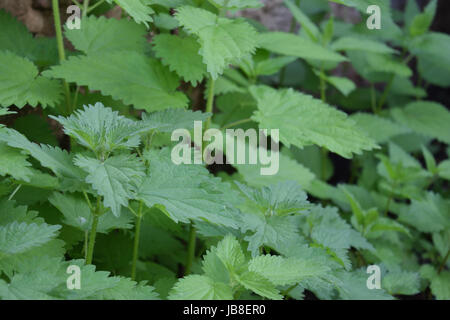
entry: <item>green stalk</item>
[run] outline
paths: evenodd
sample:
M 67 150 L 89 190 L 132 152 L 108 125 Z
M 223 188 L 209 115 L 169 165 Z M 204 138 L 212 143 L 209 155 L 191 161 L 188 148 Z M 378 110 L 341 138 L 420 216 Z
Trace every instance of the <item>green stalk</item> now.
M 93 213 L 93 221 L 89 237 L 87 254 L 86 263 L 87 265 L 92 264 L 96 237 L 97 229 L 98 224 L 100 215 L 101 197 L 97 197 L 97 205 L 96 209 Z
M 137 216 L 135 227 L 135 233 L 134 240 L 133 255 L 132 262 L 131 279 L 135 281 L 136 275 L 136 266 L 138 258 L 139 250 L 140 233 L 142 217 L 143 203 L 144 202 L 140 201 L 139 208 L 139 210 Z
M 381 112 L 384 105 L 386 101 L 388 95 L 391 89 L 395 76 L 393 73 L 390 78 L 385 88 L 382 96 L 380 99 L 379 104 L 377 108 L 377 112 L 378 114 Z
M 196 237 L 196 230 L 191 221 L 189 233 L 188 248 L 188 253 L 186 265 L 185 270 L 185 275 L 189 275 L 191 271 L 192 266 L 195 255 Z
M 185 275 L 189 274 L 191 270 L 192 265 L 195 255 L 196 233 L 196 231 L 191 221 L 189 233 L 188 248 L 188 253 L 187 260 L 185 268 Z M 209 89 L 206 107 L 206 113 L 213 113 L 214 98 L 215 80 L 211 77 L 209 80 Z M 209 129 L 211 125 L 211 116 L 206 122 L 204 130 L 205 131 Z M 203 149 L 202 152 L 203 154 Z
M 209 89 L 206 107 L 206 111 L 207 113 L 211 113 L 213 112 L 214 96 L 215 84 L 215 80 L 212 78 L 210 78 L 209 81 Z M 206 121 L 205 130 L 205 131 L 209 129 L 211 124 L 211 117 Z
M 449 257 L 450 253 L 450 248 L 447 252 L 447 253 L 442 262 L 438 270 L 438 273 L 439 275 L 444 268 Z
M 83 9 L 82 16 L 83 18 L 86 17 L 89 9 L 89 2 L 91 1 L 87 0 L 84 0 L 83 3 Z
M 90 233 L 88 247 L 86 262 L 87 265 L 92 264 L 93 256 L 94 249 L 96 236 L 97 228 L 99 220 L 99 215 L 96 213 L 94 213 L 94 217 L 93 222 Z
M 320 84 L 321 100 L 326 103 L 326 90 L 325 75 L 323 65 L 322 66 L 320 72 Z M 321 180 L 325 180 L 326 159 L 328 155 L 328 150 L 323 147 L 321 149 Z
M 54 19 L 56 36 L 58 51 L 59 59 L 60 63 L 66 60 L 62 31 L 60 13 L 58 0 L 52 0 L 52 6 Z M 63 79 L 63 85 L 65 93 L 66 103 L 67 111 L 66 109 L 67 114 L 70 114 L 72 109 L 71 106 L 71 98 L 70 89 L 68 83 Z

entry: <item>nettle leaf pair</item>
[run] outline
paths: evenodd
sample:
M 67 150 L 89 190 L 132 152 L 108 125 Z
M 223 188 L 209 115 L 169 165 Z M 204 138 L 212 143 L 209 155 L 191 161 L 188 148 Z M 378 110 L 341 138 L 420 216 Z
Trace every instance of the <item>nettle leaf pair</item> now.
M 317 277 L 325 275 L 330 269 L 312 260 L 308 260 L 297 258 L 284 258 L 280 256 L 262 255 L 249 260 L 245 255 L 238 241 L 232 236 L 227 236 L 216 245 L 216 247 L 212 247 L 203 258 L 202 269 L 204 273 L 200 275 L 191 275 L 183 278 L 176 284 L 169 295 L 169 299 L 196 300 L 204 299 L 225 300 L 238 299 L 246 289 L 266 298 L 278 300 L 283 298 L 276 286 L 290 286 L 311 277 Z

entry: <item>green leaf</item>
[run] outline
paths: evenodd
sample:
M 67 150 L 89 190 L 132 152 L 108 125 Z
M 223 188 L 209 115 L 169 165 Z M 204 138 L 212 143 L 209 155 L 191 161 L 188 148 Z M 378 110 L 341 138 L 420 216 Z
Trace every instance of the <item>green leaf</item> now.
M 199 275 L 190 275 L 179 280 L 169 294 L 169 300 L 232 300 L 233 296 L 231 287 L 221 282 L 216 282 L 208 277 Z
M 207 65 L 207 69 L 213 79 L 217 79 L 224 71 L 229 64 L 238 62 L 249 55 L 254 53 L 256 46 L 256 30 L 249 24 L 243 20 L 233 20 L 225 18 L 221 18 L 211 12 L 201 9 L 188 6 L 184 6 L 177 9 L 176 17 L 180 24 L 188 31 L 196 35 L 201 46 L 199 53 L 203 56 L 203 62 Z
M 448 180 L 450 180 L 450 160 L 443 160 L 438 166 L 438 175 L 442 178 Z
M 9 146 L 21 149 L 25 151 L 40 162 L 41 165 L 52 170 L 61 180 L 61 188 L 64 190 L 83 190 L 84 186 L 83 182 L 85 175 L 82 171 L 73 164 L 73 156 L 66 151 L 58 148 L 46 145 L 39 145 L 31 142 L 24 136 L 15 130 L 7 128 L 0 128 L 0 141 L 6 142 Z
M 93 105 L 84 106 L 84 110 L 78 110 L 68 117 L 60 117 L 49 116 L 53 119 L 59 122 L 64 128 L 64 132 L 68 135 L 77 139 L 80 144 L 92 150 L 95 154 L 104 156 L 118 149 L 130 149 L 139 146 L 140 142 L 139 134 L 149 129 L 146 126 L 134 121 L 119 115 L 118 111 L 114 111 L 110 108 L 104 107 L 102 103 L 97 103 Z
M 2 30 L 0 37 L 0 49 L 16 54 L 21 57 L 26 58 L 40 66 L 50 65 L 56 63 L 58 59 L 57 52 L 57 47 L 55 38 L 37 37 L 33 37 L 32 33 L 28 31 L 27 27 L 4 10 L 0 10 L 0 30 Z
M 135 108 L 153 111 L 169 108 L 184 108 L 187 104 L 187 97 L 176 90 L 179 84 L 176 76 L 154 59 L 133 51 L 122 51 L 93 54 L 86 56 L 71 57 L 60 65 L 53 68 L 43 73 L 49 76 L 57 78 L 62 78 L 69 82 L 74 82 L 81 86 L 88 86 L 92 90 L 99 90 L 106 95 L 111 95 L 114 99 L 121 100 L 127 104 L 133 104 Z
M 388 141 L 393 137 L 410 132 L 407 127 L 401 126 L 386 118 L 383 118 L 379 116 L 367 113 L 355 113 L 349 117 L 356 122 L 360 129 L 365 131 L 373 139 L 378 143 L 384 143 Z M 380 128 L 384 128 L 381 131 Z
M 219 242 L 216 247 L 215 253 L 219 258 L 222 262 L 228 271 L 232 274 L 239 274 L 245 266 L 245 257 L 238 240 L 234 236 L 228 235 Z
M 418 60 L 418 70 L 425 80 L 432 84 L 446 87 L 450 86 L 450 57 L 447 53 L 450 49 L 450 37 L 448 34 L 433 32 L 429 32 L 421 36 L 418 36 L 408 43 L 411 53 L 417 56 Z
M 57 236 L 57 232 L 61 227 L 58 225 L 51 226 L 44 223 L 38 225 L 33 223 L 31 224 L 14 222 L 0 227 L 0 260 L 4 254 L 5 255 L 16 254 L 24 252 L 35 247 L 41 246 Z
M 442 272 L 438 274 L 431 265 L 422 265 L 420 272 L 423 278 L 427 279 L 431 282 L 430 287 L 433 294 L 437 300 L 450 300 L 450 272 L 446 271 L 442 271 Z
M 448 128 L 448 123 L 450 123 L 450 113 L 442 104 L 427 101 L 411 102 L 402 109 L 398 108 L 392 110 L 392 115 L 395 120 L 418 133 L 419 133 L 428 137 L 434 138 L 445 143 L 450 143 L 450 131 Z
M 397 271 L 389 272 L 382 277 L 382 288 L 392 295 L 412 295 L 416 294 L 420 292 L 420 279 L 419 274 L 415 272 L 402 271 Z
M 109 19 L 102 17 L 89 16 L 81 20 L 82 28 L 69 30 L 66 25 L 65 31 L 65 35 L 74 46 L 78 50 L 82 51 L 87 54 L 99 52 L 109 52 L 117 50 L 127 50 L 140 52 L 144 52 L 146 42 L 145 37 L 146 31 L 144 27 L 133 22 L 125 20 Z
M 139 190 L 138 198 L 143 200 L 149 208 L 155 206 L 164 212 L 172 219 L 176 222 L 181 221 L 187 223 L 191 220 L 209 221 L 211 223 L 237 228 L 239 221 L 235 211 L 232 206 L 233 202 L 234 193 L 230 192 L 229 185 L 221 182 L 220 178 L 213 178 L 203 166 L 191 164 L 192 165 L 184 164 L 177 165 L 172 162 L 169 149 L 152 150 L 143 155 L 150 164 L 150 173 L 144 180 Z
M 394 298 L 383 290 L 385 289 L 369 289 L 366 284 L 369 275 L 364 272 L 365 270 L 362 269 L 351 272 L 339 272 L 337 275 L 341 281 L 337 287 L 340 297 L 344 300 L 391 300 Z
M 149 113 L 142 113 L 142 120 L 145 124 L 145 126 L 153 129 L 160 132 L 170 133 L 177 129 L 185 129 L 189 130 L 194 128 L 194 121 L 205 121 L 212 116 L 210 113 L 203 113 L 200 111 L 195 111 L 179 109 L 167 109 L 165 110 L 159 111 L 148 114 Z
M 175 72 L 187 82 L 191 82 L 193 86 L 197 86 L 197 83 L 201 82 L 206 74 L 206 66 L 203 64 L 202 57 L 199 53 L 200 45 L 193 37 L 184 37 L 167 34 L 159 34 L 154 37 L 153 40 L 155 56 L 161 59 L 163 64 L 169 67 L 170 70 Z M 183 59 L 180 59 L 179 52 L 183 52 Z
M 299 184 L 293 181 L 287 181 L 263 187 L 259 189 L 255 189 L 246 186 L 236 181 L 236 183 L 244 195 L 259 209 L 259 213 L 266 216 L 283 216 L 301 213 L 305 213 L 310 206 L 305 192 L 301 189 Z
M 413 226 L 421 232 L 435 232 L 443 230 L 450 227 L 450 206 L 440 195 L 431 192 L 427 192 L 425 198 L 421 200 L 413 200 L 410 206 L 402 212 L 399 218 L 400 220 Z
M 282 300 L 283 297 L 280 293 L 270 281 L 266 279 L 262 276 L 255 272 L 249 271 L 239 276 L 236 277 L 236 280 L 243 286 L 247 289 L 252 291 L 263 297 L 265 297 L 274 300 Z
M 92 185 L 99 195 L 104 196 L 104 206 L 111 209 L 112 212 L 117 218 L 120 214 L 122 206 L 128 207 L 128 200 L 133 198 L 137 189 L 145 175 L 144 170 L 144 164 L 137 159 L 134 155 L 126 155 L 125 154 L 110 157 L 104 161 L 100 161 L 96 159 L 80 155 L 76 155 L 75 164 L 87 172 L 86 182 Z
M 269 51 L 284 55 L 298 57 L 303 59 L 307 59 L 324 61 L 339 62 L 348 60 L 343 56 L 319 45 L 310 40 L 293 34 L 281 32 L 269 32 L 259 35 L 258 40 L 259 46 Z
M 5 142 L 0 142 L 0 176 L 10 175 L 17 180 L 22 180 L 28 182 L 30 181 L 30 175 L 32 175 L 32 171 L 30 169 L 31 164 L 27 160 L 28 157 L 20 152 L 20 150 L 15 149 L 8 146 Z
M 264 255 L 253 258 L 249 263 L 249 270 L 257 273 L 276 285 L 292 285 L 300 282 L 306 278 L 323 276 L 327 274 L 330 270 L 326 265 L 323 265 L 313 260 L 294 258 L 284 258 L 280 256 L 267 255 Z
M 315 41 L 319 39 L 321 34 L 319 29 L 299 7 L 295 5 L 292 1 L 288 0 L 285 0 L 284 3 L 286 6 L 291 12 L 296 21 L 300 23 L 302 29 L 304 29 L 310 38 Z
M 148 22 L 152 22 L 153 20 L 151 16 L 154 12 L 151 7 L 150 8 L 148 4 L 152 2 L 148 0 L 114 0 L 114 2 L 122 8 L 138 23 L 143 23 L 147 28 L 149 27 Z M 108 3 L 112 3 L 113 0 L 107 0 Z
M 368 39 L 348 36 L 346 37 L 342 37 L 332 43 L 331 48 L 336 51 L 362 51 L 375 53 L 386 54 L 394 54 L 398 52 L 383 43 Z
M 352 153 L 361 154 L 363 150 L 370 150 L 377 147 L 374 141 L 366 136 L 359 128 L 354 121 L 348 118 L 346 114 L 309 95 L 297 92 L 291 89 L 285 90 L 278 90 L 265 86 L 252 86 L 250 91 L 257 101 L 259 110 L 252 115 L 252 119 L 258 122 L 261 128 L 270 129 L 280 129 L 280 140 L 289 147 L 292 144 L 301 147 L 308 145 L 315 144 L 326 148 L 346 158 L 352 158 Z
M 44 108 L 48 106 L 53 107 L 61 100 L 62 91 L 62 87 L 58 81 L 50 79 L 40 75 L 37 67 L 30 61 L 7 51 L 0 51 L 0 105 L 8 107 L 14 105 L 21 108 L 28 104 L 35 107 L 39 104 Z
M 427 32 L 431 26 L 434 19 L 437 7 L 437 0 L 434 0 L 429 2 L 423 13 L 416 15 L 409 26 L 409 31 L 411 36 L 419 36 Z
M 84 199 L 68 194 L 63 194 L 56 192 L 49 197 L 49 202 L 59 210 L 63 214 L 64 218 L 62 222 L 83 231 L 90 231 L 93 220 L 93 215 L 88 205 Z M 97 233 L 107 233 L 114 229 L 132 229 L 132 215 L 126 214 L 122 211 L 121 215 L 118 218 L 113 215 L 105 214 L 100 216 L 97 228 Z
M 251 8 L 259 8 L 263 6 L 263 5 L 260 0 L 208 0 L 209 2 L 218 8 L 222 9 L 233 10 L 241 10 Z

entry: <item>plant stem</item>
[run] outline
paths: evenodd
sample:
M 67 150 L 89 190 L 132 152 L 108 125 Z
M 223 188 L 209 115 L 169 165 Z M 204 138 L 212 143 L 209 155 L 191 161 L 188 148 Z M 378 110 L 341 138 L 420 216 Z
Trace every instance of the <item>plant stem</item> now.
M 439 275 L 444 268 L 449 257 L 450 252 L 450 248 L 447 252 L 447 253 L 442 262 L 438 270 L 438 273 Z
M 209 80 L 209 89 L 206 107 L 206 112 L 209 113 L 213 113 L 214 97 L 215 84 L 215 80 L 211 77 Z M 205 127 L 205 131 L 209 129 L 211 124 L 211 116 L 206 122 Z
M 59 8 L 59 4 L 58 0 L 52 0 L 52 5 L 54 20 L 56 36 L 58 51 L 59 59 L 60 63 L 66 60 L 62 31 L 60 13 Z M 71 114 L 71 98 L 70 89 L 68 83 L 63 79 L 63 85 L 65 93 L 66 103 L 67 111 L 66 109 L 67 114 Z
M 195 256 L 196 236 L 196 232 L 195 227 L 194 227 L 192 222 L 191 221 L 189 232 L 188 249 L 188 253 L 187 260 L 185 268 L 185 275 L 189 275 L 191 271 L 193 261 Z
M 20 189 L 22 186 L 20 183 L 11 194 L 8 198 L 8 201 L 11 201 L 15 195 Z
M 89 237 L 87 254 L 86 263 L 87 265 L 92 264 L 95 243 L 97 228 L 98 225 L 100 214 L 101 198 L 100 195 L 97 199 L 97 206 L 95 211 L 93 211 L 93 220 L 91 229 Z
M 83 18 L 86 17 L 89 9 L 89 4 L 90 0 L 84 0 L 83 3 L 83 9 L 82 16 Z
M 96 236 L 97 228 L 99 220 L 99 215 L 96 213 L 94 213 L 93 221 L 90 233 L 88 247 L 86 262 L 87 265 L 92 264 L 93 256 L 94 249 Z
M 376 97 L 376 93 L 374 84 L 372 82 L 371 87 L 371 101 L 372 111 L 373 113 L 377 113 L 377 108 Z
M 95 9 L 102 4 L 104 4 L 102 3 L 106 0 L 100 0 L 89 8 L 88 7 L 87 13 L 89 13 Z
M 381 97 L 377 108 L 377 112 L 375 112 L 379 114 L 381 112 L 386 100 L 389 93 L 391 89 L 395 76 L 393 73 L 390 78 L 384 90 L 382 97 Z
M 133 250 L 132 266 L 131 273 L 131 279 L 135 281 L 136 275 L 136 266 L 138 258 L 139 251 L 139 247 L 140 233 L 142 217 L 143 203 L 144 202 L 140 201 L 138 214 L 137 217 L 135 227 L 134 245 Z
M 228 124 L 222 127 L 221 126 L 221 130 L 227 129 L 232 127 L 237 126 L 237 125 L 246 123 L 254 121 L 250 118 L 245 118 L 247 119 L 242 119 Z

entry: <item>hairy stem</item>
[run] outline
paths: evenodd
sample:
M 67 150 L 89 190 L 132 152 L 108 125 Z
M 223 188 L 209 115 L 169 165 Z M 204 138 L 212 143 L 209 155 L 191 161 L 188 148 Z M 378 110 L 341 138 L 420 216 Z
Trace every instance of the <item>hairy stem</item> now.
M 88 244 L 88 249 L 87 253 L 86 264 L 92 264 L 93 256 L 94 249 L 96 236 L 97 228 L 99 220 L 99 215 L 95 212 L 93 219 L 93 221 L 90 233 Z
M 57 44 L 59 59 L 60 63 L 66 60 L 62 31 L 60 13 L 58 0 L 52 0 L 52 5 L 54 20 L 56 36 Z M 72 109 L 71 102 L 71 98 L 70 89 L 68 83 L 63 79 L 63 85 L 65 93 L 66 102 L 67 114 L 70 114 Z
M 384 105 L 386 101 L 388 95 L 391 89 L 395 75 L 391 75 L 391 76 L 384 90 L 382 97 L 381 97 L 377 108 L 377 112 L 375 112 L 379 114 L 381 112 Z
M 195 256 L 196 236 L 196 230 L 191 221 L 189 232 L 188 249 L 188 251 L 187 260 L 185 268 L 185 275 L 189 275 L 191 271 L 193 262 Z
M 86 260 L 86 264 L 92 264 L 96 237 L 97 229 L 98 224 L 100 215 L 101 197 L 97 197 L 97 205 L 96 209 L 93 213 L 93 220 L 91 229 L 89 237 L 87 254 L 85 255 L 87 256 Z
M 135 281 L 136 275 L 136 266 L 138 258 L 139 251 L 139 247 L 140 233 L 142 217 L 143 203 L 144 202 L 140 201 L 138 214 L 137 215 L 135 227 L 134 245 L 133 250 L 132 266 L 131 273 L 131 279 Z

